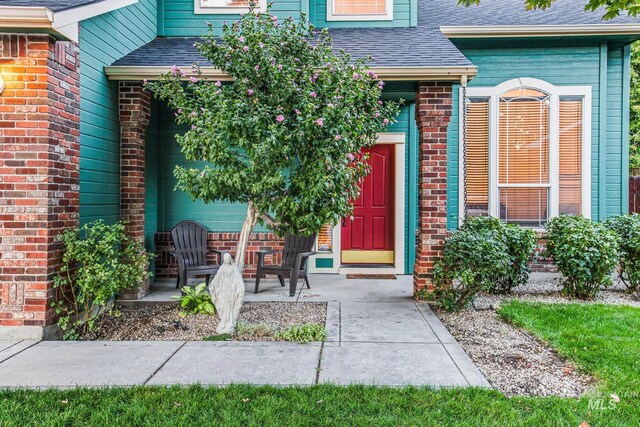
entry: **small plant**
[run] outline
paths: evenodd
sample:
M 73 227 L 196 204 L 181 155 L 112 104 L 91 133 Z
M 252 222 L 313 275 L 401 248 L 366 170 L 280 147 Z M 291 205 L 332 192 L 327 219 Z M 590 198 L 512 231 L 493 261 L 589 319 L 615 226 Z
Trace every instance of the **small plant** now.
M 232 335 L 227 333 L 223 334 L 215 335 L 213 335 L 203 338 L 203 341 L 228 341 L 232 339 Z
M 547 252 L 563 275 L 562 284 L 564 293 L 582 299 L 590 299 L 597 295 L 601 286 L 609 287 L 612 283 L 612 274 L 618 263 L 618 235 L 603 224 L 594 222 L 587 218 L 564 215 L 553 219 L 546 225 Z
M 215 314 L 215 308 L 210 295 L 208 292 L 206 283 L 201 283 L 194 287 L 186 286 L 182 287 L 183 294 L 179 296 L 173 296 L 172 298 L 178 299 L 180 307 L 183 309 L 178 316 L 184 317 L 190 314 L 204 314 L 211 315 Z
M 433 271 L 434 275 L 433 281 L 435 289 L 433 295 L 445 310 L 450 311 L 458 310 L 466 307 L 480 291 L 487 291 L 491 289 L 497 272 L 506 272 L 509 266 L 509 261 L 507 255 L 507 247 L 500 233 L 494 230 L 475 230 L 466 229 L 457 231 L 445 239 L 445 247 L 442 257 L 435 262 Z
M 317 324 L 311 324 L 307 323 L 305 324 L 292 326 L 284 330 L 276 332 L 275 338 L 287 341 L 292 341 L 306 343 L 317 341 L 323 341 L 326 339 L 327 333 L 324 326 Z
M 244 321 L 239 321 L 236 326 L 236 336 L 240 339 L 264 338 L 269 337 L 273 337 L 276 332 L 274 327 L 266 323 L 261 322 L 259 323 L 251 323 Z
M 125 225 L 121 222 L 109 226 L 100 220 L 75 229 L 67 230 L 57 237 L 63 242 L 62 266 L 59 274 L 54 277 L 53 284 L 63 298 L 51 304 L 59 318 L 57 323 L 63 331 L 65 339 L 75 339 L 82 333 L 94 330 L 95 320 L 105 312 L 110 301 L 121 291 L 136 287 L 149 278 L 148 267 L 151 255 L 146 253 L 142 244 L 129 239 L 125 232 Z
M 510 294 L 513 288 L 525 284 L 528 280 L 530 272 L 529 264 L 533 256 L 537 240 L 537 235 L 532 229 L 523 227 L 516 224 L 508 224 L 501 220 L 493 217 L 483 216 L 485 217 L 471 217 L 467 218 L 461 228 L 461 230 L 473 232 L 479 232 L 491 230 L 496 232 L 506 245 L 507 249 L 505 256 L 508 257 L 509 263 L 506 270 L 497 270 L 492 280 L 490 291 L 497 294 Z
M 604 222 L 605 226 L 616 233 L 620 241 L 619 248 L 620 270 L 620 278 L 629 292 L 636 292 L 640 287 L 640 215 L 636 214 L 622 215 L 610 218 Z

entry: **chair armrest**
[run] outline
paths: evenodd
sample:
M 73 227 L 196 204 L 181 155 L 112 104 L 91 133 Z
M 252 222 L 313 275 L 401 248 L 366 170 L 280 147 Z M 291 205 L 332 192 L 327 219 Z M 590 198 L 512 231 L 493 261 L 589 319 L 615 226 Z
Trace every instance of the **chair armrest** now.
M 294 267 L 294 272 L 300 270 L 304 259 L 316 254 L 318 253 L 314 251 L 309 251 L 311 252 L 298 253 L 296 256 Z

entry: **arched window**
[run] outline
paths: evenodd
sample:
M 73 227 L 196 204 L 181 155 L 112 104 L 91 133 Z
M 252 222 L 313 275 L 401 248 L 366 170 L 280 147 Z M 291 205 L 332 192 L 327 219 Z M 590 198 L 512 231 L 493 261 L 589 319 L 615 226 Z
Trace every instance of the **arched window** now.
M 461 216 L 493 215 L 508 222 L 539 228 L 552 217 L 563 213 L 589 216 L 590 168 L 590 87 L 566 87 L 554 86 L 540 80 L 523 78 L 509 81 L 492 88 L 471 87 L 467 89 L 467 99 L 461 102 L 461 111 L 466 111 L 466 127 L 461 113 L 461 141 L 466 136 L 466 144 L 461 142 L 460 177 Z

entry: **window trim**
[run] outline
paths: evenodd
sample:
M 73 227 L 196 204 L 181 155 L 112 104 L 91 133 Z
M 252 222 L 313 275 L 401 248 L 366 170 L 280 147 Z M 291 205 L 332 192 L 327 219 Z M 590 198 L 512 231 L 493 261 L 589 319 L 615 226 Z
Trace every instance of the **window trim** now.
M 533 78 L 517 78 L 502 83 L 493 87 L 467 87 L 467 98 L 487 98 L 489 102 L 489 162 L 488 179 L 489 215 L 499 218 L 498 171 L 499 97 L 506 92 L 523 87 L 538 90 L 545 92 L 550 95 L 549 126 L 549 174 L 550 186 L 549 219 L 559 215 L 559 109 L 560 97 L 571 96 L 582 97 L 582 160 L 581 195 L 581 215 L 587 218 L 591 218 L 591 166 L 592 86 L 555 86 L 545 81 Z M 463 103 L 463 88 L 459 87 L 459 93 L 458 112 L 459 120 L 458 143 L 458 159 L 459 175 L 458 196 L 459 202 L 458 223 L 459 227 L 464 220 L 465 164 L 464 148 Z
M 385 4 L 386 14 L 360 14 L 356 15 L 334 14 L 333 10 L 334 8 L 334 0 L 327 0 L 326 21 L 332 22 L 339 21 L 389 21 L 393 20 L 393 0 L 385 0 Z
M 205 0 L 194 0 L 194 14 L 228 14 L 226 15 L 243 14 L 248 13 L 251 9 L 248 7 L 219 7 L 205 6 L 204 4 Z M 267 0 L 255 0 L 257 4 L 255 11 L 262 11 L 266 10 L 266 4 Z

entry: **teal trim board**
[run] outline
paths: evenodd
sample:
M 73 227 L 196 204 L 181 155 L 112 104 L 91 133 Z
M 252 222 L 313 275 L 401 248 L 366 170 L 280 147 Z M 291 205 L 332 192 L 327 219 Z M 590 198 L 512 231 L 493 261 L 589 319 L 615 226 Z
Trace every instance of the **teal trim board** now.
M 622 140 L 621 179 L 621 200 L 622 204 L 621 209 L 621 213 L 629 213 L 629 187 L 628 183 L 629 179 L 629 141 L 630 113 L 629 109 L 630 99 L 630 87 L 631 79 L 630 77 L 631 67 L 630 63 L 631 59 L 631 45 L 624 45 L 623 58 L 622 83 L 623 83 L 622 102 L 622 112 L 623 116 L 622 129 Z
M 601 42 L 599 46 L 599 121 L 598 144 L 598 175 L 598 214 L 593 216 L 594 219 L 604 219 L 606 216 L 606 187 L 605 183 L 606 175 L 603 171 L 606 167 L 606 156 L 607 158 L 606 143 L 607 109 L 606 110 L 607 94 L 607 42 Z

